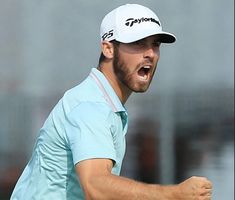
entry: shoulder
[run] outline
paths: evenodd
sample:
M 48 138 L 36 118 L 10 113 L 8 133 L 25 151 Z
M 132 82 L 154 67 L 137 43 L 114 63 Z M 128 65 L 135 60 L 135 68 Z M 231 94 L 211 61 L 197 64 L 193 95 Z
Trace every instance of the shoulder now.
M 110 121 L 114 113 L 107 103 L 101 102 L 91 102 L 85 101 L 87 102 L 81 102 L 69 112 L 67 116 L 69 121 L 74 124 L 77 124 L 78 122 L 93 123 L 98 123 L 96 122 L 102 123 L 106 123 Z
M 104 108 L 105 106 L 106 101 L 103 96 L 96 84 L 88 77 L 86 79 L 78 85 L 66 91 L 60 101 L 59 108 L 61 108 L 64 114 L 67 115 L 71 115 L 72 117 L 73 113 L 75 113 L 79 112 L 82 114 L 88 112 L 89 110 L 93 110 L 93 111 L 101 109 L 100 107 Z

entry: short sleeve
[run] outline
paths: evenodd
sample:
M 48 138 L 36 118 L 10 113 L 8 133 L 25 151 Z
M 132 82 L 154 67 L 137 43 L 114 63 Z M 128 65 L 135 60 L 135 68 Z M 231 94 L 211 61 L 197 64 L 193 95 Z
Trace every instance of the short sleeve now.
M 80 104 L 70 112 L 66 118 L 65 129 L 68 139 L 73 158 L 74 165 L 83 160 L 91 159 L 96 158 L 105 158 L 110 159 L 116 162 L 116 156 L 111 128 L 112 126 L 111 120 L 112 112 L 106 104 L 102 103 L 85 102 Z

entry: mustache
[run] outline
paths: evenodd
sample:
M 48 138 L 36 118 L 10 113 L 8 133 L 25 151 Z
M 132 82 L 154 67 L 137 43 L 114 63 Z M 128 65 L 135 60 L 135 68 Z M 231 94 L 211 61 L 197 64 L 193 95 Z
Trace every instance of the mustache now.
M 137 69 L 139 69 L 143 67 L 144 66 L 150 66 L 151 69 L 157 66 L 157 63 L 154 63 L 153 59 L 152 61 L 150 60 L 146 60 L 142 62 L 137 65 Z
M 147 65 L 154 66 L 154 59 L 152 58 L 146 58 L 138 65 L 142 66 Z

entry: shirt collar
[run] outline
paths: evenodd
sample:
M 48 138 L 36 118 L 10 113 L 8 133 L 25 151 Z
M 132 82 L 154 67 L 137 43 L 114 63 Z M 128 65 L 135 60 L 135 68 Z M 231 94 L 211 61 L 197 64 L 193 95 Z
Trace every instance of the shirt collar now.
M 89 75 L 96 83 L 102 92 L 106 100 L 109 104 L 114 112 L 126 112 L 126 110 L 124 106 L 122 104 L 119 98 L 110 84 L 102 72 L 101 73 L 98 69 L 94 68 L 93 67 Z

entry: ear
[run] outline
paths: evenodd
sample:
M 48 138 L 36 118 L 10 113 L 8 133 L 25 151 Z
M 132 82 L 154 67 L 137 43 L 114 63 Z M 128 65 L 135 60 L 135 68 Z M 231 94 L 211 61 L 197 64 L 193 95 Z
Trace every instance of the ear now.
M 108 41 L 103 41 L 101 44 L 101 48 L 104 55 L 107 59 L 112 59 L 114 54 L 114 48 L 112 43 Z

